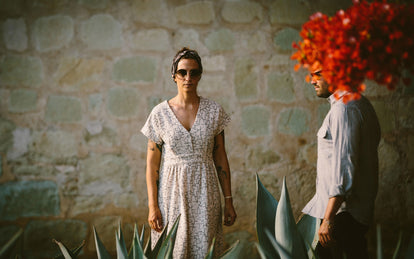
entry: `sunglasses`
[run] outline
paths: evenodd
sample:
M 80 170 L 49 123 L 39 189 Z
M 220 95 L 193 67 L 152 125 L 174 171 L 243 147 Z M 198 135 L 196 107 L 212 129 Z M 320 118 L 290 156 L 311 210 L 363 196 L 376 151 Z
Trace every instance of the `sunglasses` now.
M 189 73 L 190 78 L 196 78 L 200 76 L 201 76 L 202 72 L 200 70 L 196 69 L 191 70 L 189 71 L 182 69 L 181 69 L 177 71 L 176 74 L 178 78 L 183 79 L 187 76 L 187 73 Z

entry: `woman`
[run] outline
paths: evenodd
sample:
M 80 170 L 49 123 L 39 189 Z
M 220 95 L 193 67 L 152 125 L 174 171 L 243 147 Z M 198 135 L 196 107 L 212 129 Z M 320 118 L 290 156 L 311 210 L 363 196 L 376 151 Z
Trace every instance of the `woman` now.
M 225 149 L 224 128 L 230 120 L 220 105 L 197 94 L 197 86 L 203 70 L 200 57 L 196 51 L 184 48 L 174 56 L 172 67 L 172 77 L 177 86 L 178 93 L 175 97 L 158 105 L 153 109 L 141 131 L 148 139 L 146 178 L 147 184 L 149 212 L 148 221 L 152 229 L 151 233 L 154 246 L 166 222 L 170 229 L 178 216 L 181 215 L 173 253 L 173 258 L 204 258 L 214 237 L 217 256 L 223 251 L 222 218 L 220 193 L 217 178 L 218 177 L 224 197 L 225 204 L 224 213 L 224 225 L 232 226 L 237 216 L 232 203 L 230 171 Z

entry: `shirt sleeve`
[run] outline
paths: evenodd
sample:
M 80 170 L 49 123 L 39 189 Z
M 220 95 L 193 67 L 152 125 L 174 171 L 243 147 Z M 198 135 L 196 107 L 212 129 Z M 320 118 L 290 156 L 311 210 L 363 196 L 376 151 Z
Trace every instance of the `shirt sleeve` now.
M 161 137 L 161 127 L 159 117 L 156 112 L 154 109 L 150 114 L 146 122 L 142 128 L 141 131 L 147 138 L 151 140 L 155 143 L 160 145 L 164 142 L 163 141 Z
M 231 120 L 229 116 L 219 104 L 218 107 L 218 121 L 216 129 L 214 133 L 215 136 L 221 133 L 224 129 L 229 123 Z
M 358 165 L 358 157 L 360 133 L 360 120 L 359 111 L 354 107 L 349 107 L 346 105 L 339 105 L 333 109 L 330 126 L 333 144 L 332 157 L 332 168 L 333 172 L 332 177 L 332 181 L 328 191 L 329 197 L 342 196 L 347 197 L 351 190 L 353 181 Z

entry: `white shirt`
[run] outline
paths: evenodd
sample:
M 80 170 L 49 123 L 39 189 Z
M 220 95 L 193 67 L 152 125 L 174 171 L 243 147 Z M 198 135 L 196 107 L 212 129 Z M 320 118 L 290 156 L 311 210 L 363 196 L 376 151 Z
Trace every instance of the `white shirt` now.
M 326 116 L 317 134 L 318 140 L 318 149 L 316 193 L 309 203 L 304 207 L 303 212 L 317 218 L 323 218 L 330 197 L 343 196 L 345 200 L 338 212 L 347 211 L 360 223 L 367 225 L 371 223 L 373 215 L 375 199 L 378 187 L 378 154 L 377 149 L 381 136 L 379 124 L 376 114 L 370 102 L 363 96 L 358 100 L 349 101 L 346 105 L 341 99 L 347 93 L 342 93 L 341 98 L 336 100 L 333 93 L 328 99 L 331 105 L 331 109 Z

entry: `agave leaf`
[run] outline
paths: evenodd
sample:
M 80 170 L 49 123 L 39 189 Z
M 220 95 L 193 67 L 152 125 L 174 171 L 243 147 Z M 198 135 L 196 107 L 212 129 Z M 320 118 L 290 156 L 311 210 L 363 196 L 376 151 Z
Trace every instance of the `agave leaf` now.
M 144 239 L 145 229 L 145 225 L 143 225 L 141 233 L 139 240 L 140 243 L 143 248 L 144 243 Z
M 261 259 L 267 259 L 265 253 L 263 249 L 260 245 L 259 243 L 255 243 L 257 249 L 259 253 Z
M 413 258 L 414 258 L 414 234 L 412 234 L 411 237 L 410 242 L 409 242 L 405 257 L 406 259 Z
M 212 241 L 211 245 L 207 254 L 205 257 L 205 259 L 212 259 L 214 255 L 215 248 L 215 244 L 216 238 L 214 237 Z
M 289 254 L 294 258 L 307 258 L 307 252 L 306 247 L 300 234 L 297 228 L 296 224 L 291 207 L 289 196 L 286 184 L 286 179 L 284 176 L 282 190 L 280 200 L 277 209 L 276 213 L 275 228 L 275 237 L 278 244 Z M 282 259 L 285 258 L 278 248 L 278 251 Z
M 381 259 L 383 258 L 382 249 L 382 243 L 381 238 L 382 240 L 381 233 L 381 229 L 380 225 L 377 225 L 377 254 L 377 259 Z
M 402 237 L 403 235 L 401 231 L 400 232 L 399 237 L 397 242 L 397 246 L 396 247 L 392 258 L 395 259 L 396 259 L 400 257 L 400 249 L 402 241 Z
M 282 246 L 280 245 L 276 239 L 271 233 L 270 231 L 266 230 L 265 231 L 267 236 L 272 244 L 274 250 L 277 251 L 279 258 L 283 258 L 294 259 L 291 252 L 287 250 Z
M 14 246 L 14 245 L 22 234 L 23 233 L 23 229 L 19 229 L 9 240 L 2 248 L 1 246 L 0 253 L 0 258 L 6 257 L 7 255 Z
M 222 259 L 236 259 L 240 258 L 239 253 L 240 255 L 240 251 L 239 247 L 240 241 L 238 240 L 232 244 L 220 257 Z
M 100 239 L 95 228 L 96 227 L 93 227 L 95 240 L 96 250 L 98 259 L 111 259 L 111 257 Z
M 120 259 L 128 259 L 128 256 L 125 243 L 123 239 L 123 235 L 121 230 L 120 227 L 118 233 L 115 233 L 116 241 L 117 258 Z
M 164 241 L 163 241 L 161 246 L 157 254 L 157 257 L 155 257 L 161 259 L 164 258 L 169 258 L 170 254 L 171 253 L 175 243 L 175 239 L 179 223 L 181 215 L 178 215 L 177 219 L 176 219 L 174 224 L 171 229 Z
M 79 246 L 69 251 L 74 255 L 75 259 L 79 254 L 81 250 L 85 245 L 85 240 L 83 240 Z M 63 254 L 61 254 L 59 255 L 54 257 L 54 259 L 63 259 L 65 258 Z
M 256 216 L 257 220 L 256 225 L 258 238 L 260 246 L 266 258 L 280 258 L 276 252 L 273 248 L 272 243 L 268 239 L 265 231 L 267 228 L 274 237 L 275 233 L 274 231 L 275 227 L 275 217 L 278 204 L 277 200 L 270 193 L 263 185 L 260 180 L 258 175 L 256 173 L 256 180 L 257 186 L 256 190 L 257 198 L 257 207 Z
M 320 224 L 321 219 L 318 219 L 306 214 L 302 214 L 302 215 L 297 224 L 297 228 L 303 239 L 305 244 L 308 251 L 308 255 L 310 258 L 312 254 L 312 250 L 314 250 L 315 249 L 318 242 L 318 231 Z
M 161 234 L 154 247 L 154 249 L 151 249 L 151 241 L 152 243 L 151 237 L 151 233 L 150 235 L 146 246 L 144 252 L 145 256 L 146 256 L 149 258 L 155 258 L 157 255 L 165 238 L 166 238 L 168 227 L 168 222 L 167 222 Z
M 135 223 L 134 230 L 134 235 L 131 248 L 128 257 L 129 255 L 129 259 L 142 259 L 146 258 L 144 254 L 144 253 L 140 240 L 138 236 L 138 231 Z
M 63 255 L 65 259 L 73 259 L 77 257 L 63 244 L 64 243 L 58 241 L 54 239 L 52 241 L 58 245 L 62 254 Z

